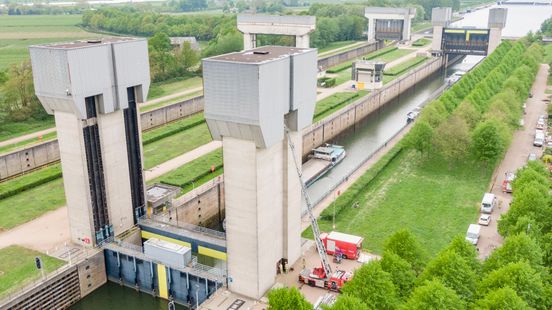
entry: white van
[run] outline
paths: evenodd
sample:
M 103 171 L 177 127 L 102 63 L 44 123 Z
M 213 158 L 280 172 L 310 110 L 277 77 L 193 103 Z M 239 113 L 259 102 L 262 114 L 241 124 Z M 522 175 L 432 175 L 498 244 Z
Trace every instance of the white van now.
M 493 210 L 497 203 L 497 199 L 495 195 L 491 193 L 485 193 L 482 200 L 480 209 L 481 213 L 485 213 L 490 214 Z
M 542 147 L 544 143 L 544 137 L 545 139 L 544 132 L 541 130 L 536 130 L 533 145 L 538 147 Z
M 480 234 L 480 230 L 481 226 L 477 224 L 470 224 L 466 235 L 465 240 L 474 245 L 476 245 L 478 242 Z

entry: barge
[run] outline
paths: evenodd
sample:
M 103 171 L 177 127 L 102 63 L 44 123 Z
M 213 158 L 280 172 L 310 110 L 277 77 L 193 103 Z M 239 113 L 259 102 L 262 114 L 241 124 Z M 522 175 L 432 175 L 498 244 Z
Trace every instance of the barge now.
M 346 154 L 345 150 L 342 146 L 330 144 L 325 144 L 313 150 L 312 153 L 308 156 L 309 160 L 303 164 L 303 174 L 306 185 L 309 186 L 319 179 L 345 158 Z

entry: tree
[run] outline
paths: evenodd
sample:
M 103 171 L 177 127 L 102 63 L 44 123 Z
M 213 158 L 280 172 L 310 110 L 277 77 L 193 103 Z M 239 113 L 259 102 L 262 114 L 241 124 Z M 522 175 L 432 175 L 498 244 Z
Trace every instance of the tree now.
M 493 121 L 485 121 L 476 127 L 472 136 L 472 149 L 475 156 L 479 161 L 487 163 L 492 162 L 497 159 L 499 155 L 503 152 L 505 146 L 505 142 L 499 132 L 499 126 Z
M 404 229 L 396 232 L 388 238 L 384 243 L 384 253 L 389 252 L 394 253 L 409 263 L 417 274 L 421 273 L 425 264 L 425 260 L 426 254 L 422 247 L 412 233 L 408 229 Z
M 328 306 L 322 308 L 325 310 L 349 310 L 353 309 L 358 310 L 369 310 L 369 308 L 363 301 L 356 297 L 349 295 L 340 295 L 332 306 Z
M 530 182 L 528 186 L 524 186 L 514 191 L 514 199 L 510 205 L 509 211 L 501 217 L 498 223 L 498 230 L 502 236 L 506 236 L 526 231 L 530 229 L 527 225 L 525 227 L 518 225 L 518 221 L 523 218 L 529 219 L 529 223 L 533 222 L 537 224 L 533 229 L 538 228 L 550 231 L 552 224 L 552 211 L 549 205 L 550 200 L 546 192 L 546 186 L 535 182 Z
M 171 49 L 171 42 L 169 37 L 166 33 L 162 32 L 157 32 L 153 37 L 149 38 L 148 43 L 149 46 L 152 50 L 160 52 L 169 52 Z
M 385 252 L 381 260 L 381 265 L 383 270 L 389 273 L 394 284 L 398 295 L 401 298 L 405 298 L 409 296 L 414 286 L 416 278 L 416 274 L 412 268 L 411 264 L 406 261 L 396 254 L 388 251 L 389 252 Z
M 284 310 L 293 309 L 302 310 L 313 309 L 312 305 L 304 298 L 297 288 L 294 287 L 290 288 L 280 288 L 271 290 L 268 294 L 269 304 L 268 309 L 275 310 Z
M 459 297 L 467 301 L 471 299 L 475 291 L 476 285 L 476 275 L 469 265 L 460 255 L 453 251 L 448 251 L 446 250 L 439 253 L 437 257 L 430 261 L 425 269 L 418 279 L 418 281 L 422 283 L 427 280 L 431 280 L 438 279 L 446 286 L 452 289 L 457 293 Z
M 32 117 L 41 119 L 46 116 L 46 114 L 35 95 L 32 74 L 32 69 L 30 60 L 26 60 L 18 64 L 12 64 L 8 70 L 7 77 L 0 90 L 3 94 L 3 99 L 1 103 L 1 109 L 6 112 L 10 119 L 17 121 L 22 121 Z
M 190 43 L 191 42 L 184 42 L 184 43 L 181 49 L 180 49 L 176 59 L 179 66 L 182 66 L 183 70 L 188 70 L 193 67 L 197 65 L 200 59 L 198 54 L 192 47 Z
M 537 309 L 550 309 L 550 301 L 546 295 L 546 291 L 539 273 L 534 270 L 527 262 L 518 262 L 516 263 L 510 263 L 500 268 L 489 273 L 481 282 L 477 291 L 480 296 L 484 296 L 491 292 L 500 288 L 509 287 L 513 289 L 517 294 L 520 297 L 530 306 Z
M 449 120 L 440 124 L 436 129 L 437 135 L 433 135 L 433 143 L 437 149 L 449 163 L 449 165 L 455 162 L 461 161 L 467 153 L 470 143 L 470 139 L 468 126 L 464 120 L 458 116 L 452 115 Z
M 431 145 L 431 141 L 433 134 L 433 130 L 430 125 L 422 121 L 418 121 L 414 126 L 405 138 L 405 146 L 416 150 L 423 154 L 429 152 Z
M 452 310 L 461 310 L 466 308 L 465 304 L 456 294 L 453 290 L 445 286 L 438 280 L 432 280 L 434 281 L 429 281 L 415 289 L 410 297 L 405 304 L 404 309 L 413 310 L 439 310 L 443 309 Z
M 479 122 L 481 118 L 481 115 L 469 101 L 463 101 L 458 107 L 455 111 L 454 114 L 459 116 L 460 117 L 465 121 L 468 126 L 470 130 L 476 127 Z
M 483 265 L 485 273 L 497 269 L 509 263 L 524 261 L 528 263 L 534 270 L 542 270 L 542 251 L 536 242 L 524 233 L 521 234 L 509 236 L 505 239 L 504 244 L 499 248 L 492 252 Z
M 507 286 L 502 288 L 489 292 L 486 296 L 478 300 L 475 305 L 473 309 L 480 310 L 529 310 L 531 309 L 523 299 L 518 296 L 514 290 Z
M 477 257 L 477 253 L 474 246 L 465 240 L 464 235 L 459 235 L 454 238 L 444 250 L 445 251 L 450 251 L 455 253 L 461 256 L 476 274 L 481 268 L 481 263 Z
M 398 303 L 396 291 L 391 278 L 391 275 L 383 270 L 380 262 L 375 261 L 364 265 L 355 271 L 355 275 L 351 281 L 345 284 L 342 289 L 342 293 L 358 298 L 364 302 L 371 309 L 395 309 Z

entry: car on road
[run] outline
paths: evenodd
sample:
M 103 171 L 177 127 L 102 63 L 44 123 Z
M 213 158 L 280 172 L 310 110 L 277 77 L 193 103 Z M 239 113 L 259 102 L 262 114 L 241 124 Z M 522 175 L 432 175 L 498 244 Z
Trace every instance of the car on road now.
M 537 155 L 535 153 L 531 153 L 528 155 L 528 159 L 526 160 L 531 161 L 532 161 L 537 159 Z
M 544 143 L 545 138 L 544 131 L 542 130 L 537 129 L 535 132 L 534 140 L 533 145 L 538 147 L 542 147 Z
M 480 234 L 480 230 L 481 226 L 477 224 L 470 224 L 468 230 L 466 234 L 465 240 L 469 242 L 470 244 L 475 245 L 478 243 L 479 238 Z
M 491 219 L 491 215 L 489 214 L 481 214 L 478 223 L 479 225 L 488 226 L 490 223 Z
M 505 179 L 503 180 L 502 187 L 502 191 L 506 193 L 511 193 L 512 191 L 512 183 L 515 178 L 515 174 L 511 172 L 506 172 L 505 175 Z

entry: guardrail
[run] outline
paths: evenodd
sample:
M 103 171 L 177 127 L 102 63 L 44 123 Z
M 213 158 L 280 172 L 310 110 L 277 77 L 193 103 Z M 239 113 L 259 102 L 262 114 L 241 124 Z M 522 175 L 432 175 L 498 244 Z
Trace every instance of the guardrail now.
M 168 209 L 167 212 L 157 215 L 152 215 L 148 218 L 144 216 L 138 219 L 138 224 L 150 225 L 154 225 L 157 223 L 161 223 L 165 225 L 163 229 L 176 234 L 182 234 L 183 229 L 184 230 L 223 240 L 226 240 L 226 234 L 222 232 L 208 228 L 187 223 L 179 223 L 177 226 L 172 223 L 170 219 Z M 171 208 L 170 210 L 171 212 L 176 208 Z

